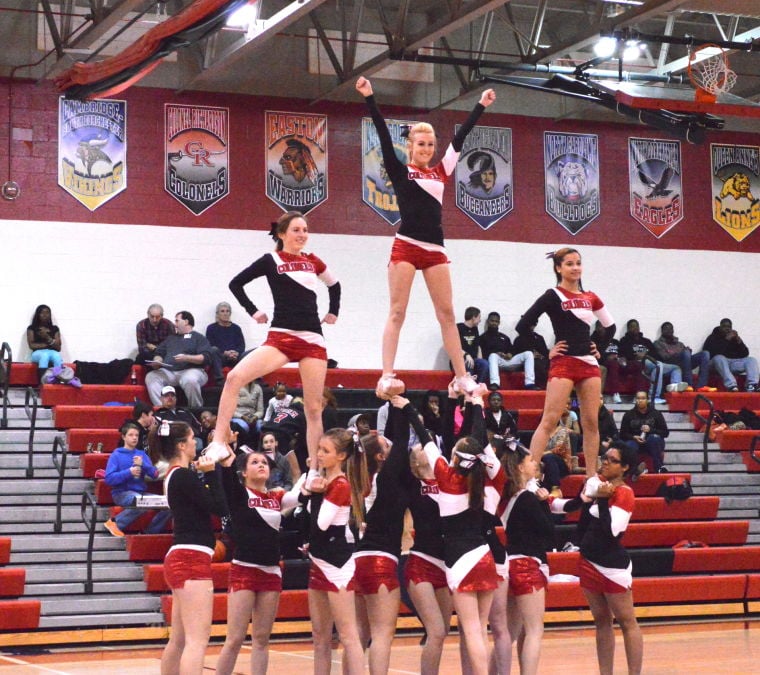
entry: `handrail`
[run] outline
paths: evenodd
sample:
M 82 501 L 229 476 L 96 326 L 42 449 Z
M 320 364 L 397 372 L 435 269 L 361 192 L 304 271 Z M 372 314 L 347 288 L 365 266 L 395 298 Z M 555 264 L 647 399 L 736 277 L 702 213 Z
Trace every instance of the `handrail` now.
M 694 399 L 692 414 L 700 421 L 704 424 L 703 445 L 703 456 L 702 471 L 707 473 L 709 470 L 708 445 L 710 441 L 709 434 L 711 425 L 714 419 L 715 413 L 714 405 L 713 401 L 702 394 L 697 394 Z M 708 405 L 708 415 L 706 419 L 699 411 L 699 404 L 701 400 Z
M 749 449 L 749 458 L 760 465 L 760 459 L 756 452 L 758 445 L 760 445 L 760 432 L 752 438 Z
M 0 384 L 2 395 L 2 414 L 0 417 L 0 428 L 6 429 L 8 424 L 7 409 L 9 404 L 8 393 L 8 389 L 10 384 L 12 363 L 12 351 L 10 345 L 4 341 L 0 347 L 0 367 L 3 371 L 4 375 L 3 381 Z
M 54 465 L 58 471 L 59 477 L 58 481 L 56 507 L 56 518 L 54 524 L 54 533 L 61 533 L 62 529 L 62 501 L 63 485 L 66 468 L 68 453 L 68 447 L 64 436 L 62 434 L 55 437 L 53 444 L 52 459 Z M 58 458 L 59 451 L 60 447 L 60 462 Z
M 97 521 L 97 503 L 94 496 L 89 490 L 85 490 L 82 495 L 81 506 L 81 518 L 88 531 L 87 563 L 87 568 L 86 579 L 84 585 L 84 592 L 87 594 L 93 594 L 93 575 L 92 571 L 93 561 L 94 537 Z M 91 508 L 89 520 L 87 518 L 86 511 L 88 504 Z
M 24 406 L 26 414 L 30 421 L 30 426 L 28 440 L 28 462 L 26 472 L 26 478 L 33 478 L 34 474 L 33 457 L 34 438 L 36 430 L 37 412 L 39 405 L 39 400 L 36 392 L 33 387 L 28 387 L 25 393 L 25 399 Z

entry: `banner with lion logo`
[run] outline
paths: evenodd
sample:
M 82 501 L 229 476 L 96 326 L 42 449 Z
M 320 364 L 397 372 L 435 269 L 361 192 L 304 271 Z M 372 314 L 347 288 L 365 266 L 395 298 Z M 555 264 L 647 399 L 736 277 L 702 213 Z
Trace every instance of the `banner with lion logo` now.
M 711 144 L 712 204 L 713 219 L 739 243 L 749 235 L 760 225 L 760 147 L 754 146 Z
M 93 211 L 127 188 L 126 153 L 126 101 L 106 99 L 86 101 L 70 100 L 60 97 L 59 104 L 58 182 L 62 188 L 90 210 Z
M 328 195 L 327 170 L 327 144 L 328 134 L 327 115 L 265 111 L 265 137 L 266 195 L 285 211 L 296 210 L 305 214 L 325 201 Z
M 465 139 L 455 171 L 456 193 L 456 205 L 485 231 L 513 209 L 512 137 L 510 128 L 475 126 Z M 455 132 L 462 126 L 456 125 Z
M 631 216 L 658 239 L 683 219 L 682 169 L 680 141 L 639 138 L 628 138 L 628 145 L 630 210 Z
M 600 188 L 598 136 L 593 134 L 581 134 L 544 132 L 545 204 L 546 212 L 570 233 L 575 235 L 600 215 Z

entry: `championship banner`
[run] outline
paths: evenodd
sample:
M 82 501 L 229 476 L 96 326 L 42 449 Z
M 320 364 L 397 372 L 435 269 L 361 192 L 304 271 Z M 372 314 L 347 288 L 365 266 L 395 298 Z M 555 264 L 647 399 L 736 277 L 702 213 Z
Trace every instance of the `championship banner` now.
M 679 141 L 638 138 L 628 138 L 630 212 L 631 216 L 658 239 L 683 219 L 683 203 L 681 150 Z
M 711 144 L 711 160 L 713 219 L 739 243 L 749 235 L 760 225 L 760 146 L 750 146 Z
M 398 205 L 393 187 L 384 166 L 379 139 L 374 125 L 370 117 L 363 117 L 362 122 L 362 199 L 368 206 L 393 227 L 400 221 Z M 406 164 L 408 160 L 407 149 L 407 139 L 401 136 L 402 131 L 414 125 L 416 122 L 401 120 L 385 119 L 386 124 L 393 142 L 396 155 L 400 161 Z
M 173 197 L 197 216 L 229 194 L 229 110 L 225 108 L 171 104 L 165 104 L 165 190 Z
M 592 134 L 580 134 L 544 132 L 545 200 L 546 212 L 574 236 L 600 214 L 600 189 L 598 137 Z
M 295 210 L 306 213 L 327 199 L 327 115 L 265 111 L 266 148 L 265 152 L 266 170 L 266 195 L 285 211 Z
M 466 137 L 455 171 L 456 193 L 456 205 L 485 231 L 513 209 L 512 137 L 510 128 L 475 126 Z M 457 124 L 454 131 L 458 131 L 461 126 Z
M 126 101 L 109 99 L 85 101 L 69 100 L 60 96 L 59 103 L 58 184 L 67 192 L 92 211 L 126 189 L 127 178 L 126 159 Z

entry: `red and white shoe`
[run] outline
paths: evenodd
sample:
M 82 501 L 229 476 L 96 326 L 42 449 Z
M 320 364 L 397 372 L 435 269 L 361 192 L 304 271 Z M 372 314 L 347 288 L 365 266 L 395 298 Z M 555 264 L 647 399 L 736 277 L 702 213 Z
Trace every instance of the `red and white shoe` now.
M 375 392 L 377 397 L 384 400 L 390 400 L 393 396 L 403 394 L 406 388 L 404 382 L 396 377 L 394 373 L 390 373 L 388 374 L 383 374 L 378 381 Z
M 455 378 L 455 383 L 454 387 L 457 392 L 461 394 L 466 394 L 472 397 L 485 396 L 489 393 L 488 387 L 483 383 L 477 383 L 471 375 L 468 374 L 463 376 Z
M 202 451 L 202 455 L 210 457 L 216 462 L 222 461 L 228 458 L 231 452 L 230 448 L 224 443 L 217 441 L 213 441 Z

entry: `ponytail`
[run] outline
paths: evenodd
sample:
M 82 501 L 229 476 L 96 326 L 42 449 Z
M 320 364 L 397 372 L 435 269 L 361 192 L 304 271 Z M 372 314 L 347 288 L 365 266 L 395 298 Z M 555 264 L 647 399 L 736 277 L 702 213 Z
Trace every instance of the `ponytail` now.
M 171 461 L 177 456 L 178 452 L 177 447 L 179 443 L 186 439 L 191 430 L 190 426 L 186 422 L 177 421 L 161 420 L 158 425 L 151 429 L 148 436 L 148 445 L 151 455 L 158 456 L 167 461 Z
M 459 458 L 456 467 L 458 473 L 467 477 L 468 487 L 468 507 L 473 510 L 479 510 L 483 507 L 486 476 L 486 468 L 481 456 L 483 449 L 481 444 L 474 438 L 470 436 L 466 436 L 458 441 L 453 451 L 453 455 Z
M 324 436 L 330 439 L 334 444 L 338 452 L 343 452 L 347 455 L 344 464 L 344 470 L 351 489 L 351 512 L 355 527 L 359 529 L 364 521 L 364 496 L 368 493 L 370 484 L 364 448 L 358 437 L 347 430 L 339 428 L 334 428 L 325 432 Z

